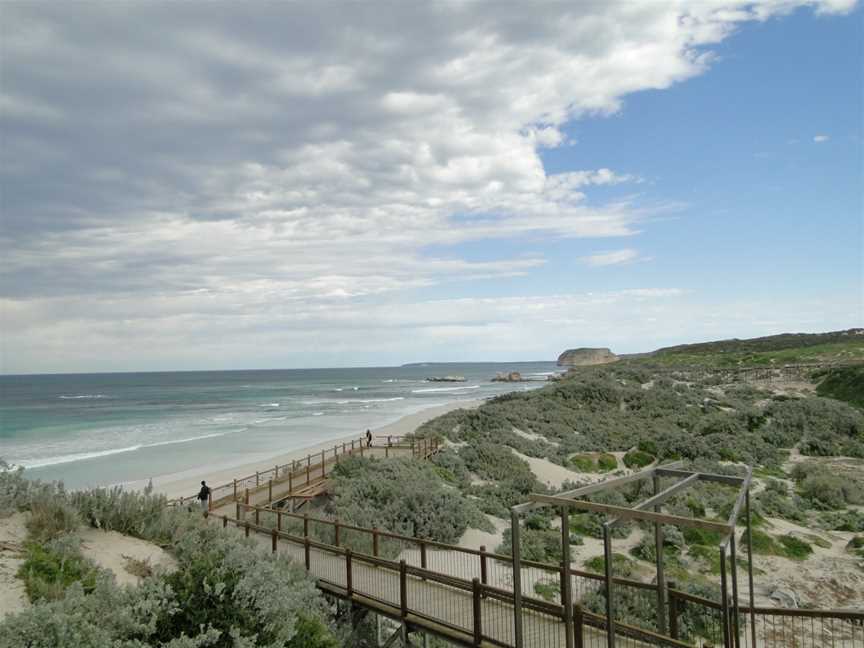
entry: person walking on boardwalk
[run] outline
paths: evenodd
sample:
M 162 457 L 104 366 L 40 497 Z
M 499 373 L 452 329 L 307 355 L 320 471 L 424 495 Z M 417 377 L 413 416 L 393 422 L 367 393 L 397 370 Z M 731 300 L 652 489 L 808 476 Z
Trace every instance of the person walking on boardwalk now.
M 207 486 L 205 481 L 201 481 L 201 488 L 197 496 L 200 502 L 201 510 L 207 510 L 209 501 L 211 496 L 211 489 Z
M 366 445 L 367 447 L 371 447 L 372 441 L 372 436 L 371 431 L 367 428 L 366 435 Z

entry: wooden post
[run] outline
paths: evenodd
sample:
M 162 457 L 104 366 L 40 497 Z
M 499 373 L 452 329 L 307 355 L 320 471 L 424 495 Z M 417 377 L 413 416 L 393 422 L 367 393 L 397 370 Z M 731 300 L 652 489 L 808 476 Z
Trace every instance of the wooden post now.
M 337 518 L 334 522 L 334 545 L 339 548 L 340 545 L 340 526 L 339 521 Z
M 321 474 L 323 478 L 326 474 L 325 469 L 325 462 L 326 464 L 325 456 L 325 452 L 323 449 L 321 452 Z
M 272 480 L 268 480 L 268 503 L 273 502 L 272 489 L 273 480 L 271 479 Z
M 223 516 L 222 519 L 222 524 L 223 528 L 227 528 L 228 519 L 227 516 Z
M 733 644 L 736 648 L 740 648 L 740 626 L 738 596 L 737 563 L 735 532 L 734 527 L 729 539 L 730 545 L 731 578 L 732 590 L 732 617 L 731 624 L 733 639 Z
M 309 571 L 311 562 L 310 557 L 310 542 L 307 536 L 304 540 L 304 557 L 306 570 Z
M 721 600 L 723 639 L 723 644 L 724 648 L 732 648 L 730 633 L 729 605 L 726 560 L 726 548 L 725 543 L 720 546 L 721 593 Z
M 611 543 L 611 532 L 607 522 L 603 527 L 604 556 L 605 568 L 606 599 L 607 633 L 607 644 L 608 648 L 615 648 L 615 635 L 614 612 L 613 589 L 612 585 L 613 581 L 613 576 L 612 572 L 613 564 L 613 557 Z
M 426 543 L 421 540 L 420 543 L 421 565 L 422 568 L 425 569 L 427 568 L 427 547 Z
M 244 521 L 245 531 L 245 537 L 248 538 L 250 534 L 250 526 L 247 520 L 245 523 Z
M 389 458 L 389 443 L 386 447 L 385 445 L 385 458 Z
M 255 474 L 256 478 L 256 486 L 257 488 L 260 484 L 260 475 L 258 471 L 257 470 Z
M 655 549 L 657 606 L 656 618 L 658 630 L 660 634 L 665 634 L 667 630 L 665 626 L 667 615 L 665 608 L 666 604 L 666 587 L 664 567 L 664 561 L 665 557 L 663 552 L 664 540 L 662 525 L 658 522 L 654 522 Z M 660 480 L 656 473 L 653 477 L 653 494 L 655 495 L 660 492 Z M 661 512 L 661 506 L 659 505 L 654 507 L 655 512 Z
M 578 604 L 574 606 L 573 616 L 574 628 L 574 648 L 584 648 L 583 627 L 583 611 L 581 605 Z
M 402 619 L 406 619 L 408 610 L 407 603 L 407 566 L 405 560 L 400 560 L 399 566 L 400 570 L 400 612 Z
M 561 509 L 561 526 L 562 552 L 560 593 L 564 619 L 565 629 L 565 644 L 566 648 L 573 648 L 573 626 L 572 617 L 573 607 L 570 572 L 571 554 L 570 548 L 569 511 L 568 507 L 564 506 Z
M 277 540 L 278 536 L 277 532 L 274 528 L 271 532 L 272 553 L 276 554 L 277 550 Z
M 346 560 L 346 592 L 349 598 L 353 595 L 352 567 L 352 553 L 350 548 L 346 550 L 345 556 Z
M 479 579 L 475 578 L 472 581 L 473 625 L 473 632 L 474 646 L 480 646 L 482 642 L 482 619 L 481 596 L 481 585 Z
M 373 539 L 373 556 L 378 557 L 379 553 L 379 536 L 377 527 L 373 527 L 372 531 Z
M 481 583 L 484 585 L 488 585 L 487 565 L 486 546 L 481 544 L 480 549 L 480 559 Z
M 274 468 L 274 475 L 273 479 L 276 480 L 278 480 L 279 467 L 277 464 Z
M 306 484 L 307 486 L 310 482 L 310 474 L 311 468 L 309 464 L 307 462 L 306 471 Z
M 281 511 L 277 511 L 277 530 L 280 531 L 282 530 L 282 513 Z
M 260 526 L 260 521 L 259 508 L 255 506 L 254 511 L 254 517 L 256 526 Z
M 240 514 L 241 506 L 240 502 L 241 501 L 237 500 L 235 501 L 236 507 L 236 515 L 235 519 L 239 520 L 241 516 Z
M 233 497 L 235 501 L 237 498 L 237 481 L 235 478 L 233 481 Z
M 309 524 L 308 513 L 304 513 L 303 520 L 303 528 L 304 538 L 308 538 L 309 534 Z
M 293 490 L 293 473 L 289 472 L 288 478 L 289 488 L 289 495 Z
M 518 512 L 511 509 L 511 545 L 513 577 L 514 607 L 514 640 L 516 648 L 523 648 L 522 606 L 521 579 L 521 558 L 520 535 L 520 524 Z
M 677 598 L 675 596 L 675 583 L 671 581 L 668 584 L 668 605 L 669 621 L 668 625 L 670 637 L 677 640 L 679 638 L 678 623 Z

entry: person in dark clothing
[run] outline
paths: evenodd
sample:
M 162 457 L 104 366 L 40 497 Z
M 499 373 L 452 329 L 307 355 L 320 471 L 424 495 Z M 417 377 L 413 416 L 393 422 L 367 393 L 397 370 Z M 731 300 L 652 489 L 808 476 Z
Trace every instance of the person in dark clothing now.
M 371 447 L 372 441 L 372 436 L 371 431 L 367 428 L 366 435 L 366 445 L 367 447 Z
M 211 489 L 207 486 L 205 481 L 201 481 L 201 488 L 197 496 L 200 502 L 201 510 L 207 510 L 209 501 L 211 496 Z

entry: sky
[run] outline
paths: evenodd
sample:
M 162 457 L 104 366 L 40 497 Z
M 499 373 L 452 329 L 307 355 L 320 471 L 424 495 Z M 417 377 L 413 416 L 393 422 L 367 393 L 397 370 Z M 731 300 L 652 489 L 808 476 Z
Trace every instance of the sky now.
M 693 341 L 843 329 L 864 324 L 864 244 L 862 192 L 862 8 L 851 0 L 798 1 L 582 2 L 568 3 L 189 3 L 3 2 L 0 13 L 0 373 L 31 373 L 396 365 L 416 361 L 508 361 L 553 359 L 566 348 L 601 345 L 622 354 Z

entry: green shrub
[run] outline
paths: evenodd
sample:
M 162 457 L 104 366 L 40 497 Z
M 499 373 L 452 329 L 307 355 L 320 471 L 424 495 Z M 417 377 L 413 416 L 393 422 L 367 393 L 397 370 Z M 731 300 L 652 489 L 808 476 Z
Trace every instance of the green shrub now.
M 50 541 L 43 544 L 39 542 L 28 542 L 25 546 L 25 560 L 18 571 L 18 576 L 24 583 L 27 596 L 33 603 L 41 600 L 52 601 L 62 598 L 67 588 L 74 583 L 79 582 L 86 593 L 95 589 L 98 570 L 95 565 L 81 555 L 77 542 L 72 538 L 64 538 Z
M 642 468 L 649 465 L 654 462 L 655 458 L 654 456 L 640 450 L 631 450 L 626 453 L 623 459 L 625 466 L 632 469 Z
M 612 571 L 614 576 L 621 577 L 628 577 L 633 574 L 634 566 L 633 561 L 623 554 L 613 552 L 612 557 Z M 584 565 L 587 570 L 597 573 L 605 573 L 605 560 L 604 556 L 600 555 L 587 560 Z
M 859 366 L 836 368 L 828 370 L 817 387 L 817 393 L 822 396 L 844 401 L 860 407 L 864 407 L 864 364 Z
M 542 580 L 535 583 L 534 588 L 534 592 L 543 599 L 547 601 L 554 601 L 560 594 L 560 586 L 558 581 L 546 580 Z
M 366 527 L 378 527 L 394 533 L 451 543 L 457 541 L 470 524 L 490 530 L 490 523 L 480 513 L 476 505 L 457 490 L 445 486 L 439 478 L 434 467 L 426 462 L 405 458 L 383 460 L 371 458 L 353 457 L 339 463 L 331 474 L 333 479 L 333 499 L 328 511 L 346 523 Z
M 54 539 L 73 532 L 78 529 L 81 523 L 81 518 L 76 510 L 59 497 L 41 497 L 30 503 L 30 510 L 31 514 L 26 523 L 29 537 L 32 541 L 39 543 Z
M 606 454 L 604 453 L 597 457 L 597 467 L 600 472 L 607 472 L 618 468 L 618 462 L 616 457 L 610 454 Z
M 812 547 L 806 542 L 789 534 L 777 538 L 784 549 L 784 556 L 797 560 L 804 560 L 813 553 Z
M 576 470 L 580 472 L 596 472 L 597 468 L 596 462 L 592 457 L 583 455 L 577 455 L 570 458 L 569 461 Z
M 860 504 L 864 499 L 864 485 L 856 479 L 826 472 L 825 474 L 810 474 L 801 482 L 800 487 L 801 496 L 811 502 L 815 507 L 823 510 L 842 509 L 848 504 Z

